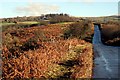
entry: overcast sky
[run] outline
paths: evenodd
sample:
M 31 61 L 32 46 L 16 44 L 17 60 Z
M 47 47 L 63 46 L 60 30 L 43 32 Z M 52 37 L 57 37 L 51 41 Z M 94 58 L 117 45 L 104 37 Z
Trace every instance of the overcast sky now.
M 117 15 L 118 13 L 118 1 L 120 0 L 45 0 L 47 1 L 43 0 L 11 0 L 7 1 L 5 0 L 1 0 L 0 5 L 0 18 L 8 17 L 25 16 L 38 16 L 42 14 L 57 13 L 66 13 L 70 15 L 71 16 L 76 16 L 80 17 L 83 16 L 87 17 L 92 16 L 102 16 Z

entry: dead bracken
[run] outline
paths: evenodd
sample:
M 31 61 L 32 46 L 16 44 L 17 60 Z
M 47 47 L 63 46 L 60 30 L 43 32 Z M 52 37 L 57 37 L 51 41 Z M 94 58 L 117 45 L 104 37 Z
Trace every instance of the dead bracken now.
M 92 44 L 83 40 L 79 39 L 74 37 L 75 38 L 63 39 L 65 38 L 60 35 L 64 33 L 63 29 L 65 29 L 70 26 L 68 25 L 70 24 L 52 24 L 42 27 L 33 27 L 22 29 L 22 33 L 13 33 L 8 35 L 9 37 L 9 42 L 6 41 L 7 44 L 4 44 L 3 47 L 2 55 L 1 56 L 3 57 L 2 70 L 2 75 L 3 79 L 8 79 L 12 78 L 16 79 L 27 78 L 70 78 L 91 78 L 92 76 L 93 57 L 92 50 Z M 14 41 L 14 35 L 17 39 L 15 43 Z M 5 38 L 7 37 L 3 36 L 3 39 L 7 39 Z M 40 33 L 37 31 L 41 31 Z M 18 38 L 19 40 L 18 42 L 17 40 Z M 19 28 L 18 31 L 20 31 Z M 2 34 L 5 35 L 4 33 Z

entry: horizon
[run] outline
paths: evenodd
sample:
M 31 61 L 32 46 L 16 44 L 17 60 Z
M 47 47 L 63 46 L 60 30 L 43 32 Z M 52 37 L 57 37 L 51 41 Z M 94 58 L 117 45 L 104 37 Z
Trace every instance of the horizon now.
M 76 1 L 69 0 L 68 2 L 60 1 L 62 2 L 57 1 L 59 2 L 48 2 L 50 1 L 46 2 L 43 2 L 43 0 L 40 1 L 42 2 L 30 2 L 33 0 L 29 1 L 26 0 L 22 2 L 17 3 L 19 2 L 4 2 L 4 1 L 0 3 L 1 4 L 0 7 L 1 12 L 0 14 L 0 18 L 9 18 L 18 17 L 16 16 L 22 17 L 27 16 L 25 17 L 34 16 L 41 16 L 41 14 L 56 14 L 65 13 L 71 16 L 78 17 L 96 17 L 107 16 L 118 15 L 118 2 L 111 0 L 111 2 L 99 2 L 92 0 L 83 0 L 83 3 L 81 0 L 80 2 L 76 0 Z M 38 0 L 34 0 L 36 1 Z
M 120 15 L 109 15 L 105 16 L 107 15 L 103 16 L 73 16 L 68 14 L 70 17 L 103 17 L 116 16 L 120 16 Z M 0 16 L 0 19 L 6 18 L 10 18 L 23 17 L 37 17 L 42 15 L 37 15 L 39 16 L 17 16 L 9 17 L 5 17 L 1 18 Z M 53 13 L 56 14 L 60 14 L 62 13 Z M 63 13 L 63 14 L 67 14 L 67 13 Z M 47 13 L 50 14 L 52 13 Z M 45 15 L 47 14 L 42 14 Z

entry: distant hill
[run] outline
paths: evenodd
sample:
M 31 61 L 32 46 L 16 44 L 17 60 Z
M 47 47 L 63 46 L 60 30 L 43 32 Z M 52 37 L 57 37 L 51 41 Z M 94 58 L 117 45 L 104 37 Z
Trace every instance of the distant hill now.
M 64 14 L 62 13 L 60 14 L 49 14 L 38 16 L 33 16 L 25 17 L 27 16 L 22 17 L 18 17 L 8 18 L 4 18 L 0 19 L 0 22 L 5 23 L 14 23 L 18 22 L 31 21 L 35 21 L 39 22 L 40 21 L 49 20 L 53 22 L 65 22 L 74 21 L 78 19 L 75 17 L 69 16 L 68 14 Z
M 113 21 L 119 21 L 120 19 L 120 14 L 119 16 L 117 15 L 113 15 L 109 16 L 105 16 L 95 17 L 83 17 L 92 21 L 102 22 Z

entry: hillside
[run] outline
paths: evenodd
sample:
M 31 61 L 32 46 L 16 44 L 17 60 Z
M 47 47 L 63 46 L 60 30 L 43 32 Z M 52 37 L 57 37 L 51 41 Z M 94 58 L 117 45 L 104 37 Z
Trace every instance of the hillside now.
M 68 37 L 68 32 L 66 36 L 66 30 L 69 31 L 69 29 L 72 29 L 76 24 L 79 25 L 84 25 L 89 23 L 80 22 L 82 23 L 63 23 L 53 24 L 49 24 L 45 26 L 37 26 L 24 28 L 8 30 L 2 32 L 3 41 L 3 45 L 2 49 L 3 51 L 1 55 L 2 57 L 3 63 L 2 70 L 3 74 L 2 75 L 3 79 L 13 78 L 15 79 L 28 78 L 32 79 L 33 78 L 91 78 L 92 76 L 93 56 L 92 48 L 92 44 L 81 39 L 79 39 L 80 37 L 76 35 L 76 36 L 71 33 L 69 34 L 73 35 Z M 91 31 L 87 30 L 86 29 L 87 33 L 85 32 L 83 33 L 87 34 L 83 36 L 88 36 L 88 33 L 91 34 Z M 90 26 L 86 26 L 90 29 L 92 28 Z M 82 28 L 78 26 L 78 28 Z M 68 27 L 72 26 L 71 28 Z M 76 26 L 75 30 L 77 28 Z
M 117 22 L 120 20 L 120 16 L 116 15 L 110 15 L 112 16 L 107 16 L 95 17 L 83 17 L 85 18 L 95 22 L 100 22 L 105 23 L 110 21 Z

